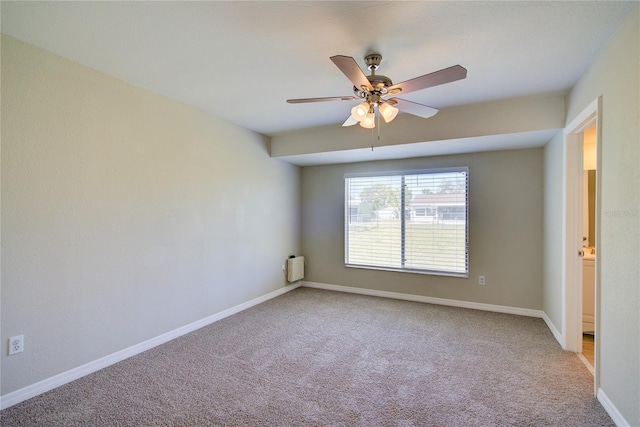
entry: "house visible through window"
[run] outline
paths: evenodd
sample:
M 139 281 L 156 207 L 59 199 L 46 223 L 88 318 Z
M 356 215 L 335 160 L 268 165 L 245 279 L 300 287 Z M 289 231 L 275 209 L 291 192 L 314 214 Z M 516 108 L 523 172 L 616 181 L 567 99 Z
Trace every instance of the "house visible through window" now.
M 429 170 L 389 173 L 345 175 L 345 264 L 350 267 L 370 268 L 468 277 L 468 168 Z

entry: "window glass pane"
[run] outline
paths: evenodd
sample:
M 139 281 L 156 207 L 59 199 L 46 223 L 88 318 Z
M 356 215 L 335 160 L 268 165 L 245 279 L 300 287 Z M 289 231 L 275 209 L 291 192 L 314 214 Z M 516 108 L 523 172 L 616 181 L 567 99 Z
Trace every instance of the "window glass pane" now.
M 384 268 L 459 275 L 466 275 L 468 271 L 468 172 L 465 168 L 448 171 L 426 171 L 404 174 L 345 178 L 346 189 L 345 260 L 347 265 L 378 268 Z
M 347 180 L 348 206 L 351 213 L 347 237 L 348 241 L 347 264 L 381 267 L 401 268 L 400 234 L 400 176 L 383 176 L 376 177 L 351 178 Z

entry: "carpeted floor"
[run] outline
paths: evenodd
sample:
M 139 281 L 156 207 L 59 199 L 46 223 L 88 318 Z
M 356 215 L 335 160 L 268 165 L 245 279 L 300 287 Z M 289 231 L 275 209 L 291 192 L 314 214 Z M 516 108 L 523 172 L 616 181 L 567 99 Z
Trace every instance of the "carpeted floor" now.
M 1 426 L 296 426 L 606 426 L 614 425 L 593 394 L 593 377 L 575 354 L 563 352 L 542 320 L 540 319 L 302 288 L 286 294 L 0 412 Z

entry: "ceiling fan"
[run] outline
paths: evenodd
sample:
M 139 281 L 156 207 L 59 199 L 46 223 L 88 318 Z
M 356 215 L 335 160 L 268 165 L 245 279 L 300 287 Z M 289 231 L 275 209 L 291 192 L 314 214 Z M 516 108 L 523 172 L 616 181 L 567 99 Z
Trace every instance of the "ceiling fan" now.
M 308 103 L 315 102 L 364 100 L 352 108 L 350 117 L 341 126 L 351 126 L 358 123 L 365 128 L 375 128 L 376 111 L 388 123 L 394 119 L 400 110 L 426 119 L 438 113 L 438 109 L 403 99 L 394 97 L 398 94 L 416 91 L 466 78 L 467 71 L 464 67 L 457 65 L 411 79 L 394 85 L 389 77 L 375 74 L 383 57 L 379 54 L 375 53 L 365 56 L 365 62 L 371 74 L 367 77 L 353 58 L 348 56 L 338 55 L 330 57 L 331 61 L 338 67 L 353 84 L 354 96 L 293 99 L 288 99 L 287 103 Z

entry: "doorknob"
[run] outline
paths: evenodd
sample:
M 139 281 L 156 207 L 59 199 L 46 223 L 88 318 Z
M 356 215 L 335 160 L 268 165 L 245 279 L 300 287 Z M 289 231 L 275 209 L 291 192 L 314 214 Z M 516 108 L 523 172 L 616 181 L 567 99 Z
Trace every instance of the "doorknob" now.
M 583 250 L 579 250 L 578 252 L 578 256 L 583 257 L 584 257 L 584 252 Z

